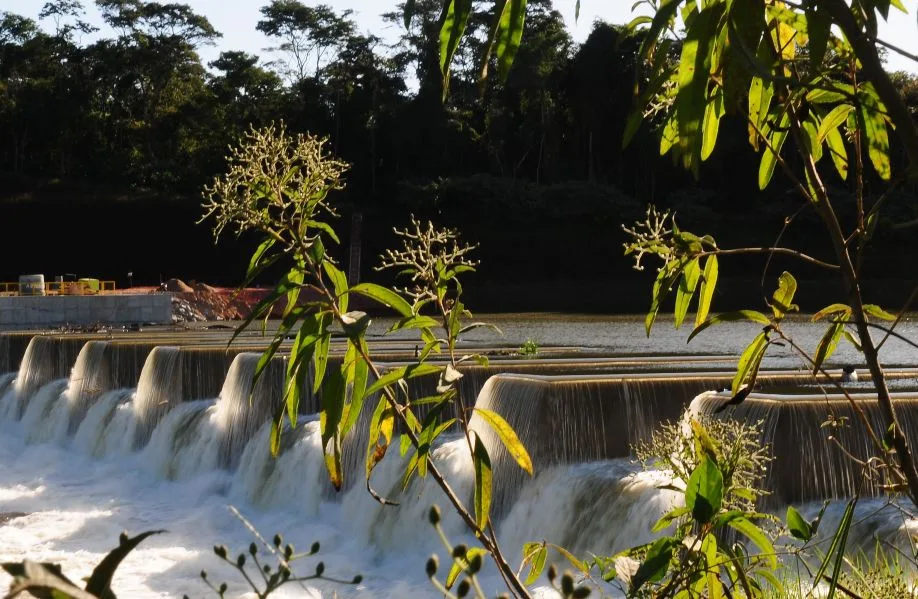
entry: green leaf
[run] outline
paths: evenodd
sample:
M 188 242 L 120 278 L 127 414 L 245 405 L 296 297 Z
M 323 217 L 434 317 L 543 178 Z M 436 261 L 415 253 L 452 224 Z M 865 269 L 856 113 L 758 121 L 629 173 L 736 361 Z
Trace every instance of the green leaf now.
M 450 65 L 456 50 L 464 34 L 472 8 L 473 0 L 449 0 L 444 20 L 440 30 L 439 38 L 440 46 L 440 67 L 444 83 L 444 94 L 448 88 Z
M 717 87 L 712 98 L 708 102 L 705 109 L 703 127 L 703 138 L 701 152 L 701 158 L 703 161 L 710 157 L 716 145 L 719 129 L 719 124 L 721 117 L 725 114 L 723 88 Z
M 55 564 L 39 563 L 24 559 L 22 563 L 4 563 L 2 568 L 15 577 L 5 597 L 13 598 L 25 594 L 42 599 L 98 599 L 98 597 L 76 586 L 62 574 L 60 567 Z
M 390 333 L 398 330 L 407 329 L 413 329 L 430 328 L 438 326 L 439 323 L 434 319 L 428 316 L 420 315 L 413 315 L 401 319 L 390 327 L 387 332 Z
M 412 310 L 410 305 L 402 296 L 395 292 L 382 286 L 371 283 L 361 283 L 351 288 L 350 291 L 367 297 L 395 310 L 404 317 L 412 316 Z
M 738 362 L 737 372 L 732 382 L 731 390 L 734 395 L 739 391 L 743 383 L 748 379 L 754 380 L 757 374 L 759 366 L 766 350 L 768 345 L 767 335 L 763 332 L 757 335 L 753 341 L 742 353 Z
M 849 167 L 847 152 L 842 135 L 837 128 L 829 130 L 826 136 L 826 141 L 829 152 L 838 173 L 842 180 L 846 180 L 847 178 Z
M 864 131 L 868 144 L 868 154 L 876 172 L 884 180 L 889 180 L 891 173 L 889 150 L 890 151 L 886 124 L 880 102 L 871 94 L 863 94 L 860 115 L 863 123 Z
M 797 288 L 797 283 L 795 278 L 789 273 L 785 271 L 779 276 L 778 287 L 773 295 L 772 307 L 775 319 L 779 321 L 785 316 L 786 312 L 798 309 L 793 301 Z
M 880 306 L 872 304 L 865 304 L 863 307 L 865 313 L 878 319 L 888 321 L 895 321 L 897 317 L 881 308 Z
M 455 558 L 452 566 L 444 584 L 447 589 L 451 589 L 461 573 L 467 569 L 470 561 L 476 556 L 483 558 L 488 554 L 482 547 L 472 547 L 467 550 L 465 558 Z
M 651 530 L 652 533 L 660 532 L 671 525 L 673 521 L 692 512 L 688 507 L 679 507 L 669 512 L 660 518 L 654 525 Z
M 506 80 L 518 50 L 524 28 L 527 0 L 504 0 L 497 31 L 496 44 L 496 53 L 498 61 L 498 72 L 501 82 Z
M 853 106 L 846 104 L 840 104 L 832 109 L 822 120 L 817 131 L 817 139 L 821 144 L 833 129 L 837 130 L 839 126 L 846 122 L 849 113 L 853 110 Z
M 527 543 L 523 549 L 523 567 L 527 563 L 531 564 L 529 573 L 524 581 L 527 586 L 532 585 L 541 575 L 544 569 L 547 557 L 547 547 L 545 543 Z
M 322 386 L 321 399 L 320 421 L 322 440 L 322 445 L 325 451 L 325 463 L 330 477 L 330 481 L 336 490 L 340 490 L 343 484 L 343 472 L 341 466 L 341 449 L 339 427 L 343 413 L 346 392 L 345 375 L 342 369 L 333 369 L 326 377 Z M 330 445 L 329 440 L 333 441 Z
M 663 301 L 669 293 L 681 272 L 684 262 L 673 260 L 665 264 L 659 271 L 652 288 L 652 299 L 651 306 L 645 318 L 645 328 L 648 338 L 661 305 Z
M 710 255 L 706 260 L 701 282 L 701 286 L 698 299 L 695 323 L 696 330 L 707 319 L 717 282 L 718 278 L 718 261 L 716 255 Z
M 495 431 L 509 453 L 515 460 L 521 468 L 531 476 L 533 475 L 533 467 L 531 459 L 525 447 L 516 434 L 511 426 L 505 419 L 495 412 L 481 408 L 474 408 L 474 412 L 477 414 Z
M 706 455 L 693 471 L 688 480 L 685 495 L 686 507 L 691 510 L 694 519 L 701 524 L 709 522 L 717 513 L 720 509 L 723 497 L 723 475 L 715 462 Z
M 327 260 L 322 262 L 323 268 L 333 285 L 335 295 L 338 301 L 339 311 L 344 314 L 348 309 L 348 287 L 346 275 L 332 263 Z
M 810 64 L 812 68 L 817 69 L 823 62 L 826 52 L 830 35 L 831 19 L 824 9 L 821 9 L 818 2 L 813 2 L 806 5 L 805 13 L 807 24 L 807 30 L 809 41 Z
M 474 502 L 474 508 L 477 524 L 482 531 L 488 527 L 492 495 L 492 476 L 491 461 L 486 449 L 479 436 L 475 435 L 473 457 L 475 477 Z
M 326 325 L 323 318 L 321 329 L 316 341 L 313 357 L 314 370 L 313 393 L 318 393 L 323 382 L 328 361 L 328 357 L 330 349 L 330 333 L 325 331 Z
M 771 180 L 780 154 L 788 133 L 790 122 L 789 114 L 787 110 L 782 110 L 777 129 L 771 132 L 769 142 L 764 149 L 760 164 L 758 180 L 760 190 L 764 190 Z
M 793 537 L 805 541 L 809 541 L 812 537 L 812 532 L 809 524 L 793 506 L 788 506 L 786 516 L 787 525 L 789 530 Z
M 649 58 L 653 49 L 661 35 L 675 16 L 681 0 L 662 0 L 653 17 L 653 20 L 645 35 L 639 54 L 643 58 Z
M 837 553 L 832 579 L 831 577 L 829 590 L 827 594 L 827 599 L 831 599 L 834 594 L 835 588 L 840 572 L 840 566 L 843 559 L 847 538 L 853 519 L 854 509 L 858 501 L 856 497 L 849 501 L 845 511 L 840 521 L 824 560 L 813 579 L 818 582 L 822 581 L 822 577 L 833 555 Z
M 745 517 L 739 517 L 728 522 L 728 525 L 745 536 L 757 546 L 763 558 L 767 561 L 769 566 L 772 570 L 777 568 L 777 560 L 773 545 L 768 537 L 762 529 Z
M 434 364 L 422 363 L 392 369 L 375 381 L 366 391 L 365 395 L 369 396 L 395 383 L 401 379 L 408 379 L 433 374 L 438 374 L 443 368 Z
M 108 553 L 93 571 L 86 585 L 86 591 L 97 597 L 104 597 L 111 594 L 111 582 L 118 567 L 125 558 L 143 541 L 150 536 L 167 532 L 164 530 L 155 530 L 142 533 L 130 539 L 125 533 L 121 535 L 119 546 Z
M 380 397 L 373 414 L 369 428 L 366 467 L 366 475 L 368 480 L 374 468 L 383 458 L 391 442 L 394 428 L 394 413 L 385 397 Z M 406 434 L 403 439 L 409 439 Z M 379 443 L 382 437 L 383 442 Z
M 813 375 L 817 374 L 823 363 L 831 357 L 836 349 L 844 329 L 847 318 L 840 318 L 829 325 L 829 326 L 819 342 L 814 356 Z
M 250 260 L 245 277 L 245 281 L 250 282 L 261 270 L 265 255 L 275 243 L 275 238 L 268 238 L 257 247 Z
M 698 162 L 696 156 L 700 158 L 702 142 L 702 129 L 706 106 L 706 98 L 710 68 L 712 34 L 725 5 L 721 3 L 709 3 L 697 14 L 687 31 L 682 47 L 677 78 L 678 90 L 675 102 L 675 108 L 678 114 L 679 146 L 684 166 L 691 169 L 697 176 Z
M 828 316 L 836 314 L 841 314 L 849 317 L 851 313 L 851 308 L 847 305 L 839 303 L 834 303 L 820 310 L 811 317 L 811 322 L 816 322 Z
M 687 342 L 689 342 L 700 333 L 711 326 L 723 322 L 749 321 L 765 325 L 772 324 L 767 316 L 762 313 L 757 311 L 744 309 L 738 311 L 723 313 L 710 318 L 696 327 L 689 336 Z
M 653 582 L 661 580 L 666 573 L 673 555 L 673 549 L 676 544 L 675 540 L 669 537 L 663 537 L 652 544 L 644 560 L 638 568 L 631 580 L 629 591 L 629 596 L 637 596 L 637 591 L 647 582 Z
M 688 311 L 689 305 L 697 287 L 701 272 L 699 264 L 699 259 L 695 258 L 687 262 L 682 272 L 682 276 L 678 287 L 675 306 L 674 319 L 675 329 L 681 327 Z

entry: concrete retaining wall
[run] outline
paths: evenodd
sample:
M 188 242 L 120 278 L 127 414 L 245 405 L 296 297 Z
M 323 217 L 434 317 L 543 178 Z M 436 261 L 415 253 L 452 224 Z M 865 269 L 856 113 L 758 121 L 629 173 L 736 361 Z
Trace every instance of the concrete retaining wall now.
M 99 324 L 119 325 L 134 324 L 171 324 L 171 296 L 166 294 L 140 295 L 53 296 L 24 296 L 0 297 L 0 329 L 42 328 L 52 326 L 70 325 L 81 326 Z

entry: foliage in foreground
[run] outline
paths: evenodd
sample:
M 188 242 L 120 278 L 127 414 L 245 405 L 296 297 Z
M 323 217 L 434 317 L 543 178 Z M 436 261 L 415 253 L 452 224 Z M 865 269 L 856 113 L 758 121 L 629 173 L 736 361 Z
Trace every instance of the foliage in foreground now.
M 206 190 L 205 218 L 213 217 L 215 236 L 228 228 L 261 234 L 263 240 L 251 258 L 244 285 L 273 264 L 283 265 L 287 273 L 237 330 L 234 338 L 258 318 L 267 320 L 277 306 L 284 312 L 270 345 L 257 364 L 253 386 L 287 339 L 294 338 L 287 361 L 284 400 L 273 418 L 271 452 L 277 455 L 285 420 L 296 427 L 303 397 L 318 396 L 325 463 L 332 485 L 339 490 L 352 483 L 353 472 L 344 460 L 346 440 L 366 440 L 363 478 L 369 493 L 382 504 L 393 503 L 372 489 L 371 475 L 400 432 L 401 455 L 412 453 L 402 477 L 404 487 L 415 477 L 431 477 L 492 559 L 509 587 L 520 597 L 529 594 L 501 552 L 491 521 L 492 462 L 483 440 L 469 426 L 473 414 L 492 429 L 522 469 L 533 474 L 532 459 L 510 425 L 499 414 L 469 405 L 458 389 L 462 365 L 470 361 L 487 364 L 485 355 L 463 355 L 457 344 L 460 336 L 487 324 L 467 321 L 472 316 L 462 301 L 461 274 L 474 270 L 476 262 L 468 256 L 475 247 L 461 242 L 457 232 L 413 219 L 410 226 L 396 232 L 402 247 L 384 253 L 381 268 L 397 268 L 408 284 L 401 292 L 372 283 L 351 284 L 326 245 L 340 242 L 328 219 L 336 215 L 330 194 L 343 187 L 345 166 L 327 153 L 324 140 L 309 136 L 289 137 L 283 125 L 251 130 L 229 157 L 229 171 Z M 372 320 L 365 312 L 349 309 L 352 296 L 361 296 L 397 313 L 399 320 L 387 332 L 415 330 L 423 343 L 413 364 L 383 370 L 372 358 L 365 334 Z M 453 490 L 430 455 L 437 439 L 450 428 L 460 430 L 474 462 L 475 483 L 471 506 Z M 411 397 L 408 381 L 423 376 L 437 378 L 436 394 L 428 397 Z M 330 359 L 331 338 L 340 332 L 346 339 L 346 352 L 340 364 Z
M 151 536 L 165 531 L 146 531 L 134 537 L 129 537 L 124 532 L 120 537 L 118 547 L 109 552 L 93 571 L 84 588 L 79 587 L 64 575 L 59 565 L 48 563 L 40 563 L 27 560 L 17 563 L 5 563 L 1 566 L 14 579 L 5 598 L 10 599 L 26 594 L 38 597 L 48 597 L 54 599 L 116 599 L 110 587 L 116 571 L 121 563 L 142 541 Z

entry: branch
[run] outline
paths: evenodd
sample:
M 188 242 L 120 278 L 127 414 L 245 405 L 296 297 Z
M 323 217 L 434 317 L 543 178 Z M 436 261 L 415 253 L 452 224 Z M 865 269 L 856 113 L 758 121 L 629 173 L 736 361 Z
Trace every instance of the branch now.
M 749 247 L 747 248 L 721 249 L 702 252 L 699 256 L 714 255 L 762 254 L 781 254 L 791 256 L 813 265 L 832 270 L 838 270 L 841 268 L 837 265 L 823 261 L 791 248 L 777 247 Z

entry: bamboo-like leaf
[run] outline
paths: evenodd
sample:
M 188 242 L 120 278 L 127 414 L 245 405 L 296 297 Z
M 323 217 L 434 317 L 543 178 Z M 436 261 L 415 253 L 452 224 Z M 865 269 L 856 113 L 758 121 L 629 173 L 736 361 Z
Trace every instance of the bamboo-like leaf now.
M 846 122 L 849 113 L 853 110 L 853 106 L 846 104 L 840 104 L 832 109 L 822 120 L 817 132 L 817 136 L 819 143 L 823 142 L 829 134 L 830 131 L 837 128 Z
M 793 302 L 797 287 L 796 279 L 789 273 L 785 271 L 779 277 L 777 290 L 773 293 L 772 306 L 775 319 L 779 321 L 785 316 L 786 312 L 796 310 L 797 306 Z
M 874 101 L 870 94 L 864 94 L 863 100 L 870 98 L 871 102 L 863 101 L 860 113 L 866 138 L 868 143 L 868 154 L 875 170 L 882 180 L 889 180 L 891 173 L 889 150 L 889 142 L 885 120 L 878 100 Z
M 771 132 L 768 145 L 764 149 L 761 160 L 760 165 L 758 181 L 760 190 L 764 190 L 772 179 L 773 173 L 788 133 L 789 127 L 789 117 L 788 112 L 784 109 L 780 117 L 777 129 Z
M 541 543 L 528 543 L 524 546 L 522 567 L 530 563 L 530 570 L 525 581 L 526 586 L 532 585 L 541 575 L 544 569 L 547 557 L 547 545 L 543 542 Z
M 689 342 L 696 336 L 704 330 L 715 324 L 725 322 L 748 321 L 766 325 L 771 323 L 768 317 L 762 313 L 757 311 L 744 309 L 742 310 L 720 314 L 710 318 L 695 328 L 689 336 L 687 342 Z
M 707 319 L 718 279 L 719 270 L 717 256 L 712 254 L 706 258 L 705 265 L 702 276 L 700 289 L 698 298 L 695 325 L 696 329 Z
M 518 50 L 524 28 L 527 0 L 504 0 L 497 31 L 496 44 L 496 52 L 498 63 L 498 74 L 501 81 L 506 81 L 508 75 Z
M 428 316 L 420 315 L 413 315 L 401 319 L 391 326 L 388 330 L 389 333 L 399 330 L 406 329 L 411 329 L 430 328 L 438 326 L 439 323 L 434 319 Z
M 820 8 L 818 2 L 809 3 L 805 12 L 809 42 L 808 46 L 811 67 L 817 68 L 821 65 L 826 54 L 830 35 L 831 20 L 826 11 Z
M 723 88 L 717 87 L 713 96 L 708 102 L 705 109 L 702 135 L 703 137 L 701 152 L 701 158 L 703 161 L 709 158 L 715 148 L 719 130 L 719 124 L 721 117 L 725 114 Z
M 763 332 L 758 334 L 753 341 L 743 352 L 738 362 L 737 372 L 732 382 L 731 390 L 734 395 L 739 391 L 741 386 L 748 379 L 754 379 L 757 373 L 757 369 L 768 346 L 767 335 Z
M 675 508 L 660 518 L 654 525 L 651 530 L 652 533 L 661 532 L 672 524 L 672 522 L 692 512 L 690 508 L 684 507 L 678 507 L 680 508 Z
M 532 461 L 525 447 L 516 434 L 511 426 L 505 419 L 495 412 L 481 408 L 474 408 L 474 412 L 478 414 L 495 431 L 509 453 L 515 460 L 521 468 L 531 476 L 533 475 L 533 468 Z
M 846 149 L 842 135 L 837 128 L 828 131 L 826 138 L 826 143 L 831 157 L 838 173 L 842 180 L 846 180 L 848 175 L 849 165 Z
M 439 37 L 440 47 L 440 67 L 444 82 L 444 94 L 448 86 L 450 64 L 464 34 L 472 8 L 473 0 L 449 0 Z
M 482 531 L 488 527 L 492 495 L 492 471 L 490 458 L 485 447 L 480 438 L 476 435 L 474 444 L 473 457 L 475 477 L 474 508 L 477 524 Z
M 814 357 L 813 374 L 817 374 L 823 363 L 831 357 L 836 349 L 847 321 L 847 317 L 840 317 L 830 324 L 818 343 Z
M 854 509 L 858 501 L 858 497 L 854 497 L 847 505 L 831 543 L 824 560 L 813 579 L 820 582 L 832 558 L 836 554 L 836 559 L 834 575 L 830 582 L 830 587 L 826 598 L 832 598 L 838 578 L 840 565 L 844 557 L 844 552 L 847 540 L 848 533 L 852 524 Z
M 455 558 L 452 566 L 445 580 L 444 585 L 447 589 L 451 589 L 461 573 L 467 569 L 469 561 L 476 557 L 484 558 L 488 553 L 481 547 L 472 547 L 467 550 L 464 558 Z
M 334 292 L 337 299 L 340 313 L 344 313 L 348 311 L 348 289 L 347 278 L 345 274 L 333 264 L 326 259 L 322 264 L 323 268 L 333 285 Z
M 851 308 L 847 305 L 839 303 L 834 303 L 820 310 L 811 317 L 811 322 L 816 322 L 828 316 L 838 314 L 847 315 L 851 315 Z
M 391 442 L 393 430 L 394 416 L 386 398 L 381 396 L 379 399 L 370 422 L 366 464 L 366 475 L 368 479 L 377 464 L 382 460 Z M 381 438 L 383 442 L 379 443 Z
M 680 261 L 670 261 L 663 266 L 658 273 L 652 288 L 652 299 L 651 306 L 645 318 L 645 330 L 648 338 L 662 303 L 669 293 L 671 288 L 676 281 L 682 270 L 684 262 Z
M 374 300 L 388 307 L 391 307 L 404 317 L 408 317 L 412 316 L 412 310 L 410 305 L 402 296 L 395 292 L 382 286 L 371 283 L 361 283 L 351 288 L 350 292 L 359 294 Z
M 728 525 L 747 537 L 759 550 L 761 555 L 766 561 L 771 569 L 777 568 L 777 559 L 773 545 L 762 529 L 757 526 L 746 517 L 739 517 L 729 521 Z
M 372 384 L 366 391 L 365 395 L 370 395 L 396 383 L 400 379 L 408 379 L 433 374 L 438 374 L 442 369 L 442 367 L 428 363 L 421 363 L 403 367 L 396 368 L 389 371 Z
M 639 54 L 642 58 L 649 58 L 661 35 L 675 16 L 678 8 L 681 3 L 680 0 L 663 0 L 654 14 L 653 20 L 644 37 Z
M 332 484 L 336 490 L 340 490 L 343 484 L 343 471 L 341 465 L 341 448 L 339 428 L 344 408 L 346 387 L 344 369 L 333 369 L 326 377 L 322 386 L 320 420 L 322 443 L 325 454 L 325 463 Z
M 675 329 L 681 327 L 687 313 L 691 300 L 694 295 L 701 274 L 701 270 L 699 264 L 699 259 L 695 258 L 687 262 L 683 269 L 682 274 L 677 291 L 675 306 L 674 319 Z
M 895 321 L 897 317 L 889 312 L 886 311 L 879 306 L 874 304 L 865 304 L 863 307 L 865 313 L 878 319 L 888 321 Z
M 322 326 L 316 341 L 313 357 L 314 369 L 313 394 L 317 394 L 322 385 L 325 375 L 330 347 L 330 334 L 325 330 L 326 326 Z

